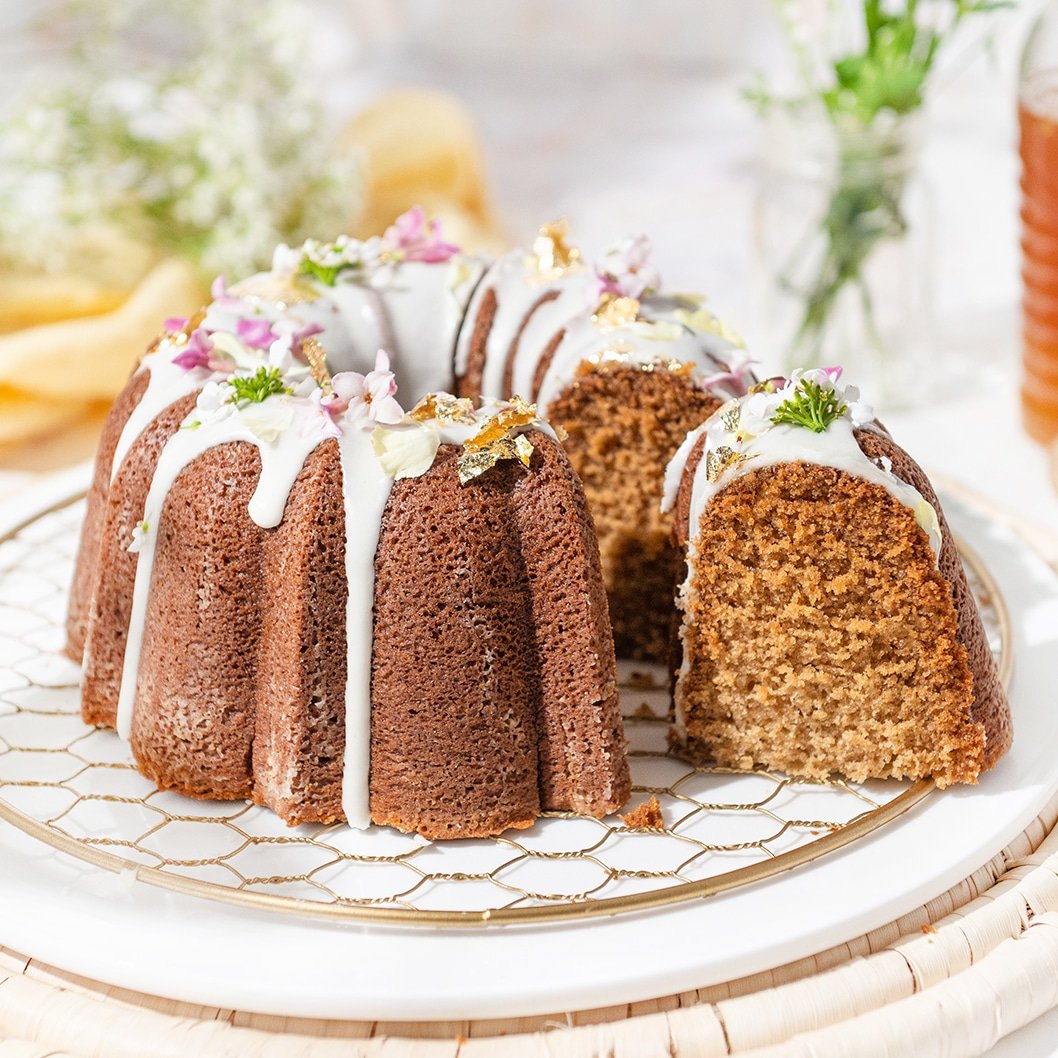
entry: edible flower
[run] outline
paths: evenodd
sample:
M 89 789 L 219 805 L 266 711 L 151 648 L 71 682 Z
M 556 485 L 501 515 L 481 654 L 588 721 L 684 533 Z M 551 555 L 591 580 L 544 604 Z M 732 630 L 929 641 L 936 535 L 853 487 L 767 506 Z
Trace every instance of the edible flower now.
M 649 239 L 644 235 L 625 237 L 609 249 L 601 261 L 595 266 L 600 285 L 599 291 L 600 297 L 609 294 L 619 298 L 623 297 L 639 300 L 645 295 L 654 292 L 660 284 L 660 277 L 652 262 L 652 249 Z
M 387 259 L 431 263 L 445 262 L 460 252 L 458 247 L 443 240 L 440 222 L 435 219 L 427 222 L 422 208 L 416 205 L 397 218 L 381 237 L 381 249 Z
M 234 363 L 226 356 L 217 351 L 209 334 L 204 327 L 196 327 L 188 338 L 186 346 L 173 358 L 172 362 L 187 371 L 198 369 L 223 373 L 230 373 L 234 368 Z
M 276 340 L 277 336 L 273 331 L 271 321 L 262 317 L 243 318 L 238 320 L 236 324 L 236 334 L 242 343 L 248 347 L 260 350 L 268 350 Z
M 335 436 L 339 434 L 341 424 L 356 429 L 367 429 L 379 424 L 395 424 L 403 418 L 404 411 L 394 397 L 397 387 L 387 354 L 379 349 L 373 370 L 365 375 L 357 372 L 341 372 L 333 377 L 331 391 L 320 398 L 320 407 L 329 420 L 328 432 Z

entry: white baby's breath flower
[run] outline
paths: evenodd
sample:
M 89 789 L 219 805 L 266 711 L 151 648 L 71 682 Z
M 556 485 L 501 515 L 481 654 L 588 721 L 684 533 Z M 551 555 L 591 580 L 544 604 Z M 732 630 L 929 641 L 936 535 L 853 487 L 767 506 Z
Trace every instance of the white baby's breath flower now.
M 355 206 L 360 185 L 359 164 L 351 152 L 331 147 L 319 87 L 311 83 L 311 65 L 305 62 L 304 18 L 292 0 L 267 0 L 259 5 L 219 5 L 202 1 L 146 0 L 141 4 L 106 4 L 111 17 L 95 27 L 95 45 L 70 57 L 70 79 L 42 87 L 0 119 L 0 255 L 32 266 L 67 267 L 73 229 L 88 219 L 125 227 L 140 239 L 146 231 L 168 247 L 195 257 L 207 273 L 249 274 L 265 265 L 276 242 L 298 243 L 313 231 L 340 229 Z M 165 57 L 130 75 L 119 59 L 142 46 L 143 27 L 167 24 L 179 13 L 180 41 L 167 41 Z M 81 3 L 65 0 L 51 14 L 57 21 L 78 19 Z

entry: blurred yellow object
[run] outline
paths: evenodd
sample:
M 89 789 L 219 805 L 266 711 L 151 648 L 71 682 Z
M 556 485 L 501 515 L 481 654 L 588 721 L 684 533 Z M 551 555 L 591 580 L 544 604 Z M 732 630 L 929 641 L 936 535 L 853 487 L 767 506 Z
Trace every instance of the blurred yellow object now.
M 59 466 L 91 455 L 92 432 L 71 425 L 98 419 L 100 404 L 117 395 L 144 349 L 160 331 L 166 317 L 190 314 L 208 299 L 208 291 L 191 262 L 173 258 L 157 260 L 155 251 L 101 228 L 85 233 L 85 247 L 77 256 L 90 264 L 90 274 L 0 276 L 0 465 L 19 467 L 30 462 L 28 445 L 46 437 Z M 481 149 L 473 127 L 459 104 L 443 94 L 407 89 L 384 96 L 349 124 L 345 139 L 362 154 L 365 171 L 364 198 L 348 221 L 351 233 L 363 237 L 379 233 L 410 206 L 418 204 L 444 224 L 445 237 L 471 251 L 494 251 L 502 247 L 488 208 Z M 54 443 L 54 431 L 70 432 L 70 452 Z
M 25 328 L 0 339 L 0 384 L 50 399 L 89 400 L 113 397 L 123 386 L 137 357 L 161 331 L 166 317 L 189 314 L 199 307 L 207 294 L 194 266 L 182 259 L 166 259 L 152 268 L 121 306 L 110 312 Z
M 482 149 L 468 114 L 456 100 L 445 94 L 428 90 L 408 89 L 388 93 L 353 119 L 346 130 L 345 143 L 361 152 L 364 168 L 364 203 L 353 225 L 353 233 L 363 238 L 380 232 L 409 207 L 418 204 L 443 223 L 446 237 L 471 252 L 493 252 L 504 248 L 488 204 Z

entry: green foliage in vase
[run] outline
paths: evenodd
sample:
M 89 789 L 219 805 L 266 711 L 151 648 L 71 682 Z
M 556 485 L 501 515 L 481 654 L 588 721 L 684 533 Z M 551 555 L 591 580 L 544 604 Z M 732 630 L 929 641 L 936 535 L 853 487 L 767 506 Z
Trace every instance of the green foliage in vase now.
M 963 20 L 1014 6 L 1006 0 L 862 0 L 862 4 L 827 6 L 824 22 L 835 23 L 852 8 L 856 13 L 861 48 L 818 56 L 819 38 L 840 36 L 833 25 L 808 26 L 796 0 L 775 0 L 800 73 L 801 93 L 793 98 L 778 98 L 759 80 L 745 95 L 763 113 L 780 107 L 795 113 L 820 113 L 833 129 L 834 169 L 826 210 L 812 225 L 822 229 L 825 250 L 808 283 L 790 277 L 800 258 L 780 275 L 780 284 L 801 302 L 801 314 L 790 352 L 792 363 L 811 364 L 820 361 L 827 325 L 841 295 L 850 289 L 859 296 L 867 332 L 881 352 L 881 340 L 874 323 L 873 303 L 863 270 L 881 242 L 903 236 L 908 226 L 901 206 L 907 175 L 903 162 L 900 120 L 920 109 L 942 48 Z

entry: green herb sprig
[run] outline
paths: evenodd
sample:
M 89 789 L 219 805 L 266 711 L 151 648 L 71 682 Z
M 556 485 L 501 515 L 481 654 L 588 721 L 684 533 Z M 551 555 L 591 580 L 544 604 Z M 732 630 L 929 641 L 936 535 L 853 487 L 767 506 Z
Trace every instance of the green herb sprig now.
M 260 403 L 274 395 L 287 395 L 294 392 L 283 380 L 277 367 L 267 368 L 262 365 L 254 375 L 246 377 L 232 377 L 229 382 L 233 392 L 226 403 L 242 406 L 254 403 Z
M 841 418 L 848 410 L 847 404 L 839 402 L 833 390 L 805 378 L 800 383 L 793 395 L 780 404 L 771 420 L 776 425 L 784 424 L 805 428 L 817 433 L 825 433 L 832 423 Z

